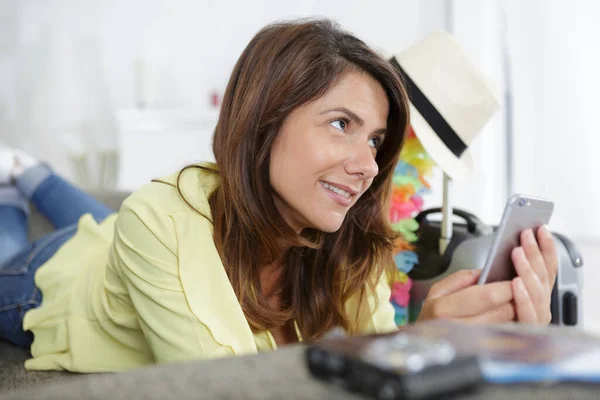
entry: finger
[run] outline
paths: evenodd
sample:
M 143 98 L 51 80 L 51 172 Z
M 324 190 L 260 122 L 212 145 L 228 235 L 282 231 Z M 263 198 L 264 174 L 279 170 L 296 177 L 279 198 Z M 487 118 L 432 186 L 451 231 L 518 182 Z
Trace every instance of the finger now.
M 555 241 L 550 231 L 546 226 L 542 226 L 537 232 L 537 236 L 540 249 L 546 265 L 548 276 L 548 280 L 547 284 L 551 287 L 554 286 L 555 281 L 558 270 L 558 259 Z
M 454 293 L 460 290 L 473 285 L 477 282 L 481 273 L 481 269 L 477 269 L 475 270 L 461 270 L 452 274 L 433 285 L 429 291 L 428 297 L 432 299 L 448 295 L 449 294 Z
M 548 277 L 548 273 L 546 268 L 545 261 L 543 257 L 533 232 L 532 229 L 526 229 L 521 232 L 521 238 L 520 242 L 531 267 L 538 276 L 543 285 L 547 284 Z
M 524 323 L 531 323 L 533 324 L 538 322 L 538 314 L 523 282 L 522 278 L 518 277 L 512 280 L 512 285 L 514 293 L 515 305 L 517 317 L 518 321 Z
M 525 254 L 523 247 L 516 247 L 511 254 L 512 261 L 518 276 L 522 279 L 522 282 L 528 293 L 536 308 L 541 306 L 544 301 L 546 293 L 545 288 L 548 288 L 542 284 L 539 277 L 535 272 L 529 263 L 529 261 Z
M 435 318 L 455 318 L 470 317 L 485 313 L 513 300 L 513 291 L 510 281 L 501 281 L 483 285 L 478 285 L 472 286 L 438 299 L 432 311 Z
M 514 321 L 516 316 L 515 312 L 515 308 L 511 301 L 509 302 L 486 312 L 475 316 L 457 319 L 457 321 L 468 323 L 481 324 L 495 324 L 506 323 Z

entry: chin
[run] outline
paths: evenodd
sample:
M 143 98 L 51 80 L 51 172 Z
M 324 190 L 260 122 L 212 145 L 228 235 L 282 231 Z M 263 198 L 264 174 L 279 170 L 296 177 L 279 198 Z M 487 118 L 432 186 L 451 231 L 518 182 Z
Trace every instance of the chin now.
M 343 218 L 342 220 L 328 221 L 321 220 L 317 223 L 313 225 L 315 229 L 319 230 L 326 233 L 334 233 L 338 231 L 341 227 L 343 223 Z
M 338 231 L 341 227 L 341 225 L 335 227 L 331 227 L 317 228 L 317 229 L 325 233 L 334 233 Z

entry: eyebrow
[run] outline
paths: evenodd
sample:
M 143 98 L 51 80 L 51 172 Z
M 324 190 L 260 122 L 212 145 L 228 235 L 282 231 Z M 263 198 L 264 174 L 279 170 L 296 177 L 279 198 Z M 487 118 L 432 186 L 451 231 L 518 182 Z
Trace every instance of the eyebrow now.
M 364 120 L 357 115 L 357 114 L 345 107 L 340 107 L 336 108 L 330 109 L 323 111 L 325 112 L 319 113 L 322 115 L 333 111 L 346 113 L 351 119 L 355 120 L 358 124 L 359 126 L 363 126 L 364 124 Z M 387 131 L 386 128 L 381 128 L 376 130 L 372 133 L 385 135 Z

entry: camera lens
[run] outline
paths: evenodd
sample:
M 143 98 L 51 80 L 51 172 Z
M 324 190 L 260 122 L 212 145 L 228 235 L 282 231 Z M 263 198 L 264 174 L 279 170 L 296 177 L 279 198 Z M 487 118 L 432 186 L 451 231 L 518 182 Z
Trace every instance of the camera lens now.
M 524 199 L 520 199 L 518 204 L 520 205 L 518 206 L 525 206 L 527 203 L 528 202 Z

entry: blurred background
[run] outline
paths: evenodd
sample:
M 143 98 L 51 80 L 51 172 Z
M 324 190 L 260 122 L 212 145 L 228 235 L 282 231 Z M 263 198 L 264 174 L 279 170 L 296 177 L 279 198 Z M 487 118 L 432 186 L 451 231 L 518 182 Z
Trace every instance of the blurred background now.
M 87 188 L 132 191 L 153 178 L 193 162 L 212 159 L 211 134 L 217 118 L 220 99 L 235 61 L 252 36 L 264 25 L 276 20 L 312 16 L 328 16 L 387 56 L 394 55 L 435 30 L 445 30 L 455 35 L 477 66 L 491 79 L 502 100 L 502 107 L 472 147 L 478 169 L 468 182 L 454 185 L 454 205 L 469 210 L 491 225 L 499 221 L 507 196 L 518 191 L 550 198 L 557 204 L 550 228 L 574 239 L 583 252 L 586 279 L 584 303 L 590 327 L 600 318 L 593 292 L 600 283 L 600 274 L 594 270 L 600 260 L 600 156 L 600 138 L 594 124 L 600 91 L 599 2 L 592 0 L 485 0 L 329 0 L 325 1 L 251 0 L 0 0 L 0 141 L 21 147 L 53 165 L 61 174 Z M 426 207 L 441 205 L 441 174 L 437 170 L 430 193 L 424 198 Z

